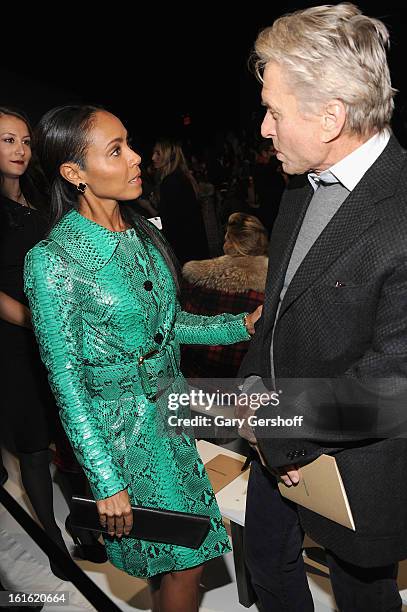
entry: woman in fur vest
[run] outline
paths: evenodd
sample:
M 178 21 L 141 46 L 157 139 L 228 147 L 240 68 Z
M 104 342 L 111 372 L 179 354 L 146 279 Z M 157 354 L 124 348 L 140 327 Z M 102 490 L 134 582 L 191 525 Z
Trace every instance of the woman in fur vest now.
M 268 248 L 268 236 L 267 231 L 260 221 L 254 216 L 238 212 L 229 216 L 223 249 L 225 254 L 218 258 L 187 262 L 183 267 L 183 309 L 195 314 L 218 314 L 223 312 L 236 313 L 244 311 L 252 311 L 258 306 L 263 304 L 268 262 L 267 252 Z M 229 346 L 205 346 L 191 345 L 183 347 L 181 366 L 184 376 L 191 378 L 234 378 L 247 349 L 246 343 L 242 342 Z

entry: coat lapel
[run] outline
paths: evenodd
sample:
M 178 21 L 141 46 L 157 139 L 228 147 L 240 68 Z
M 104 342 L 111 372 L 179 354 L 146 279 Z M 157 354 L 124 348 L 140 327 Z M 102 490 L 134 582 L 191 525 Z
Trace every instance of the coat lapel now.
M 83 216 L 74 209 L 72 209 L 64 215 L 60 221 L 54 226 L 48 237 L 59 244 L 69 255 L 73 259 L 82 266 L 91 271 L 97 271 L 107 264 L 111 258 L 120 240 L 120 233 L 110 231 L 102 226 L 89 220 Z

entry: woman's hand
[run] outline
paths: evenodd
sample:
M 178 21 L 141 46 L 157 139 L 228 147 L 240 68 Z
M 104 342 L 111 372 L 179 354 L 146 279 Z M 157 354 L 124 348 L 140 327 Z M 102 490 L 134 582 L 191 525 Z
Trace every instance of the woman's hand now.
M 259 305 L 253 312 L 248 315 L 246 315 L 246 327 L 249 334 L 253 335 L 255 332 L 254 325 L 258 320 L 261 316 L 263 307 L 262 305 Z
M 130 501 L 130 500 L 127 490 L 126 488 L 110 497 L 96 502 L 99 514 L 100 522 L 103 527 L 107 526 L 109 535 L 113 537 L 115 535 L 120 539 L 124 533 L 125 535 L 129 535 L 133 524 L 133 518 Z

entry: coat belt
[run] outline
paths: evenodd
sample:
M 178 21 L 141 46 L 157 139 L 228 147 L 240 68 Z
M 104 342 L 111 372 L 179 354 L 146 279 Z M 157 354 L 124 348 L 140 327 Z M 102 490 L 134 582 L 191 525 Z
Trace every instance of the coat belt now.
M 85 365 L 84 369 L 87 386 L 91 397 L 97 397 L 106 401 L 113 401 L 129 395 L 145 395 L 149 401 L 154 402 L 172 383 L 180 373 L 179 367 L 175 357 L 174 351 L 171 345 L 167 345 L 159 351 L 151 351 L 130 362 L 121 362 L 116 364 L 99 366 Z

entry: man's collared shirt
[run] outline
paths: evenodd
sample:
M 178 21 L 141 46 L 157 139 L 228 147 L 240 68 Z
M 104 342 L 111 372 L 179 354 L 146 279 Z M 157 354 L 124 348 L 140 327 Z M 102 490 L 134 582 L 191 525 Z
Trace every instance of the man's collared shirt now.
M 381 154 L 384 150 L 388 143 L 390 138 L 390 131 L 385 129 L 376 134 L 351 153 L 325 171 L 321 172 L 319 175 L 314 172 L 308 173 L 308 178 L 315 192 L 317 188 L 320 180 L 327 182 L 332 182 L 331 175 L 345 187 L 348 191 L 352 191 L 367 171 Z

